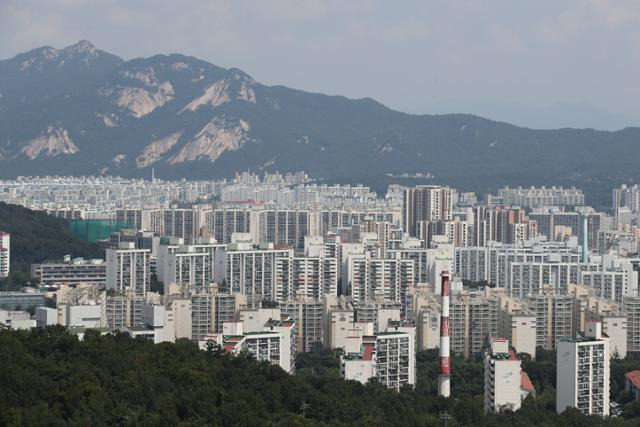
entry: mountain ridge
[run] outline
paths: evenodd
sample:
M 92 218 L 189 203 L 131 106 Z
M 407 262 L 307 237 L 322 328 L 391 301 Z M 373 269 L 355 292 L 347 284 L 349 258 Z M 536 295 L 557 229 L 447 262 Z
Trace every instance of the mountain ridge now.
M 428 173 L 435 177 L 434 182 L 454 185 L 468 191 L 487 191 L 503 185 L 577 185 L 595 193 L 594 200 L 603 200 L 611 187 L 640 178 L 635 166 L 640 160 L 640 129 L 631 127 L 616 131 L 568 128 L 549 130 L 530 129 L 469 114 L 415 115 L 396 111 L 371 98 L 351 99 L 343 96 L 312 93 L 279 85 L 265 86 L 238 68 L 223 68 L 191 56 L 176 53 L 124 60 L 83 41 L 62 49 L 41 47 L 0 62 L 0 177 L 34 174 L 114 174 L 126 176 L 149 176 L 152 167 L 158 176 L 170 178 L 223 178 L 245 170 L 307 171 L 312 177 L 329 182 L 338 180 L 363 182 L 377 188 L 391 182 L 387 174 Z

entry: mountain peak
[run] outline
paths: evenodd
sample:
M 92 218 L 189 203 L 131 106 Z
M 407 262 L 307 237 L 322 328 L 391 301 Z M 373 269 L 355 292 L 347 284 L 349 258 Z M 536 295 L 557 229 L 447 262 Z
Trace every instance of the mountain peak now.
M 93 56 L 99 56 L 99 50 L 89 41 L 83 39 L 74 44 L 65 47 L 62 51 L 69 53 L 74 53 L 85 54 Z

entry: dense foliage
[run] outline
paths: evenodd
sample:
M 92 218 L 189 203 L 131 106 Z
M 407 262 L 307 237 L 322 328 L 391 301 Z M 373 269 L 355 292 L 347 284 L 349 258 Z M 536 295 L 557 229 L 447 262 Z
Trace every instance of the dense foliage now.
M 435 352 L 420 353 L 418 361 L 418 387 L 395 393 L 374 382 L 366 385 L 340 379 L 336 353 L 301 354 L 297 361 L 297 374 L 289 375 L 276 366 L 256 362 L 248 357 L 230 357 L 215 350 L 201 351 L 189 341 L 157 345 L 142 339 L 135 340 L 119 334 L 103 336 L 89 332 L 82 342 L 59 327 L 51 327 L 46 330 L 0 331 L 0 424 L 51 425 L 73 424 L 90 425 L 119 424 L 171 425 L 184 424 L 219 425 L 442 425 L 444 410 L 450 416 L 449 425 L 499 426 L 558 425 L 580 426 L 621 425 L 637 425 L 621 418 L 602 420 L 570 411 L 558 417 L 554 410 L 554 397 L 549 388 L 536 399 L 528 398 L 520 411 L 485 417 L 482 406 L 481 364 L 479 360 L 466 361 L 456 358 L 453 362 L 454 399 L 446 400 L 435 396 Z M 637 361 L 628 364 L 637 368 Z
M 11 276 L 4 280 L 1 287 L 4 290 L 22 286 L 29 280 L 30 270 L 30 264 L 39 262 L 49 259 L 60 259 L 65 255 L 88 257 L 104 257 L 97 245 L 85 242 L 76 238 L 70 233 L 68 224 L 66 220 L 53 217 L 43 212 L 35 211 L 16 205 L 12 205 L 0 202 L 0 230 L 11 234 Z

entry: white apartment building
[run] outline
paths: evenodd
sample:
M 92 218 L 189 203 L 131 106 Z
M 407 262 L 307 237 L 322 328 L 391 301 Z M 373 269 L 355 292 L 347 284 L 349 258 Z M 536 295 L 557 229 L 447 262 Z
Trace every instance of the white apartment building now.
M 413 261 L 408 259 L 386 259 L 372 258 L 368 253 L 364 256 L 350 256 L 348 262 L 348 285 L 351 290 L 351 295 L 355 304 L 380 299 L 387 301 L 405 302 L 408 290 L 415 285 L 414 266 Z
M 297 341 L 296 348 L 301 352 L 312 352 L 323 347 L 324 338 L 324 305 L 323 301 L 301 297 L 297 299 L 278 303 L 282 314 L 295 321 L 296 327 L 296 337 Z
M 398 390 L 406 385 L 415 385 L 415 338 L 405 332 L 393 332 L 382 332 L 376 335 L 376 377 L 381 383 L 390 388 Z
M 524 306 L 528 314 L 534 315 L 536 319 L 536 347 L 541 347 L 547 350 L 555 350 L 558 341 L 562 340 L 571 339 L 574 335 L 574 312 L 575 300 L 572 296 L 566 295 L 559 295 L 548 288 L 542 294 L 531 296 L 524 301 Z
M 258 331 L 245 332 L 243 322 L 226 322 L 222 333 L 213 339 L 220 344 L 225 351 L 235 355 L 245 352 L 249 353 L 258 361 L 263 361 L 280 366 L 285 372 L 293 373 L 295 369 L 296 339 L 296 333 L 295 322 L 289 319 L 283 320 L 271 320 Z
M 497 336 L 498 332 L 499 301 L 494 298 L 487 298 L 480 292 L 472 292 L 464 291 L 452 295 L 450 302 L 450 346 L 452 354 L 460 354 L 468 357 L 473 354 L 482 354 L 485 344 L 492 338 Z
M 574 188 L 552 187 L 548 188 L 544 187 L 516 188 L 512 188 L 506 187 L 499 190 L 498 196 L 502 198 L 503 204 L 531 208 L 561 206 L 579 206 L 584 205 L 585 198 L 582 190 Z
M 570 407 L 576 408 L 585 415 L 609 416 L 610 382 L 610 361 L 609 340 L 602 335 L 601 324 L 597 322 L 587 322 L 584 335 L 575 339 L 558 341 L 557 349 L 556 411 L 560 414 Z
M 259 222 L 258 243 L 272 243 L 276 245 L 286 245 L 290 247 L 300 249 L 304 248 L 304 238 L 310 233 L 310 215 L 308 210 L 264 210 L 259 212 Z
M 320 299 L 326 294 L 337 295 L 338 289 L 338 263 L 336 258 L 322 257 L 308 257 L 278 258 L 276 271 L 279 273 L 276 278 L 275 293 L 275 301 L 284 301 L 301 297 L 307 298 Z
M 216 295 L 212 293 L 191 294 L 192 326 L 192 340 L 197 341 L 202 341 L 204 340 L 215 332 L 216 312 Z
M 166 209 L 161 211 L 162 223 L 162 230 L 151 230 L 161 235 L 181 238 L 187 243 L 192 243 L 199 232 L 202 225 L 200 220 L 203 216 L 198 209 Z
M 604 299 L 621 303 L 624 297 L 628 295 L 633 296 L 635 295 L 630 293 L 628 276 L 627 272 L 620 269 L 608 269 L 604 271 L 585 271 L 581 272 L 581 284 L 586 287 L 592 289 L 595 295 Z
M 364 384 L 370 379 L 374 377 L 387 387 L 399 391 L 403 386 L 415 386 L 415 336 L 407 332 L 393 330 L 388 332 L 381 332 L 373 336 L 364 336 L 360 338 L 358 351 L 352 353 L 348 352 L 341 357 L 341 373 L 345 379 L 358 381 Z
M 509 341 L 503 338 L 494 338 L 491 343 L 491 351 L 486 353 L 484 368 L 484 407 L 485 413 L 496 412 L 500 412 L 506 409 L 517 411 L 521 406 L 521 362 L 514 351 L 509 348 Z
M 640 297 L 625 297 L 623 300 L 623 308 L 624 312 L 627 317 L 627 352 L 635 352 L 640 351 Z
M 477 247 L 456 247 L 454 258 L 454 273 L 464 280 L 477 281 L 486 281 L 500 288 L 509 288 L 513 273 L 520 282 L 513 286 L 515 296 L 526 292 L 530 288 L 535 288 L 538 277 L 547 278 L 545 283 L 553 283 L 556 287 L 561 289 L 566 288 L 566 283 L 578 283 L 580 276 L 580 271 L 599 269 L 597 264 L 582 264 L 578 246 L 567 242 L 547 242 L 539 239 L 535 239 L 511 244 L 488 242 L 487 246 Z M 511 266 L 515 263 L 521 263 L 514 273 Z
M 254 248 L 249 244 L 231 244 L 224 253 L 226 260 L 223 268 L 216 272 L 216 281 L 221 283 L 224 278 L 226 282 L 226 289 L 230 292 L 236 292 L 261 298 L 265 300 L 276 301 L 276 285 L 278 278 L 285 274 L 283 270 L 284 265 L 277 262 L 278 258 L 293 259 L 293 249 L 287 249 L 281 250 L 273 249 L 273 245 L 261 245 L 261 248 Z
M 7 277 L 9 273 L 10 269 L 10 234 L 2 231 L 0 231 L 0 277 Z
M 117 222 L 130 224 L 132 228 L 134 228 L 137 230 L 151 230 L 151 211 L 147 209 L 135 208 L 126 208 L 124 209 L 116 209 L 115 214 L 115 218 Z
M 227 244 L 232 242 L 232 235 L 235 233 L 251 233 L 251 223 L 252 211 L 249 209 L 242 209 L 226 208 L 224 209 L 216 209 L 206 212 L 205 217 L 205 221 L 206 225 L 213 234 L 216 241 L 221 244 Z
M 433 250 L 424 248 L 404 248 L 402 249 L 388 250 L 388 257 L 397 259 L 398 258 L 405 260 L 406 259 L 412 260 L 414 264 L 414 276 L 416 284 L 421 283 L 430 283 L 430 266 L 432 259 Z
M 133 289 L 126 289 L 123 293 L 115 292 L 113 294 L 107 293 L 105 313 L 106 311 L 106 323 L 108 327 L 114 330 L 122 330 L 125 328 L 137 328 L 143 326 L 142 309 L 145 302 L 144 297 L 140 295 L 136 295 Z
M 170 253 L 158 260 L 164 265 L 156 271 L 161 272 L 157 278 L 163 282 L 166 294 L 170 284 L 175 284 L 186 286 L 194 292 L 199 293 L 205 292 L 213 280 L 211 255 L 206 252 L 197 252 L 195 246 L 181 246 L 179 251 Z
M 106 300 L 107 325 L 113 329 L 130 328 L 142 326 L 142 305 L 145 297 L 150 287 L 150 249 L 134 249 L 134 244 L 129 242 L 120 243 L 119 249 L 106 249 L 106 262 L 107 266 L 106 275 L 107 301 Z
M 106 249 L 106 262 L 107 266 L 106 273 L 106 286 L 107 290 L 113 290 L 117 292 L 123 292 L 129 289 L 133 291 L 136 295 L 144 296 L 148 292 L 150 284 L 150 250 L 146 249 L 134 249 L 132 243 L 127 242 L 121 244 L 118 249 Z
M 552 262 L 511 262 L 509 266 L 509 277 L 507 289 L 510 296 L 516 298 L 526 298 L 529 296 L 539 294 L 542 290 L 544 285 L 550 284 L 558 293 L 566 293 L 568 285 L 578 283 L 582 267 L 583 266 L 577 263 L 572 263 Z

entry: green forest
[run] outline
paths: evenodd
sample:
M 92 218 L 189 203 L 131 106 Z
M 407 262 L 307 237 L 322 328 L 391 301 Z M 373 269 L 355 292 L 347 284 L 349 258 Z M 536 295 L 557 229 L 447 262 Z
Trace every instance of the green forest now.
M 30 210 L 21 206 L 8 204 L 0 202 L 0 231 L 11 233 L 11 255 L 10 276 L 2 281 L 0 285 L 0 290 L 13 290 L 25 285 L 30 280 L 30 264 L 47 260 L 60 259 L 65 255 L 71 255 L 72 257 L 103 258 L 104 254 L 96 244 L 87 243 L 73 236 L 69 230 L 69 223 L 65 220 L 48 215 L 44 212 Z
M 555 414 L 554 392 L 555 368 L 553 353 L 541 353 L 536 361 L 527 360 L 523 364 L 538 389 L 538 398 L 528 397 L 520 411 L 484 416 L 482 402 L 482 363 L 480 359 L 453 358 L 452 399 L 443 399 L 436 395 L 437 354 L 432 351 L 418 353 L 418 382 L 415 389 L 405 389 L 398 393 L 387 389 L 374 381 L 365 386 L 340 378 L 336 354 L 329 352 L 298 355 L 296 375 L 289 375 L 276 366 L 257 362 L 246 356 L 232 357 L 221 353 L 215 347 L 203 352 L 190 341 L 159 344 L 118 334 L 101 336 L 96 332 L 89 331 L 82 342 L 60 326 L 28 331 L 0 331 L 0 425 L 104 425 L 108 424 L 131 425 L 369 425 L 435 426 L 444 425 L 446 413 L 448 425 L 497 426 L 625 426 L 637 425 L 638 404 L 627 403 L 623 417 L 604 419 L 583 416 L 573 409 L 559 416 Z M 640 358 L 612 361 L 612 394 L 619 392 L 624 371 L 640 368 Z

